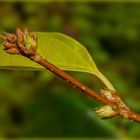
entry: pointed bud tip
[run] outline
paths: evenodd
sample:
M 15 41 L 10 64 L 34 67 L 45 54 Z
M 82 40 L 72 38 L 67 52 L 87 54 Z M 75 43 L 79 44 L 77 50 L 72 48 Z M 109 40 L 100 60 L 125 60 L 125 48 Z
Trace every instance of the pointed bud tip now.
M 23 31 L 19 28 L 16 28 L 16 31 Z
M 19 28 L 16 29 L 16 34 L 17 36 L 22 35 L 23 35 L 23 31 Z

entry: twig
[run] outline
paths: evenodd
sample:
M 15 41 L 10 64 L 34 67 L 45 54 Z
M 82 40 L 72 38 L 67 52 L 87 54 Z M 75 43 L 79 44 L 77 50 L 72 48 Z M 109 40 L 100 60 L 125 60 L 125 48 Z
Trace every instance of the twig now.
M 46 60 L 44 59 L 40 60 L 42 61 L 36 62 L 39 64 L 55 74 L 66 81 L 66 82 L 70 83 L 74 86 L 78 88 L 95 99 L 98 101 L 100 101 L 102 103 L 106 104 L 110 104 L 110 102 L 104 98 L 88 87 L 74 78 L 70 76 L 70 75 L 65 72 L 61 70 L 57 67 L 52 64 Z
M 10 54 L 17 54 L 22 55 L 30 59 L 35 62 L 44 67 L 55 74 L 56 75 L 65 80 L 69 83 L 81 90 L 88 95 L 89 95 L 98 101 L 99 101 L 105 105 L 97 109 L 96 112 L 99 115 L 103 117 L 111 117 L 119 115 L 120 116 L 126 119 L 129 119 L 136 122 L 140 123 L 140 115 L 130 110 L 128 106 L 124 104 L 119 95 L 118 95 L 116 91 L 111 91 L 101 90 L 100 94 L 96 92 L 92 89 L 91 89 L 84 84 L 75 79 L 65 72 L 60 69 L 49 62 L 47 60 L 43 59 L 41 55 L 37 53 L 36 37 L 34 36 L 30 36 L 30 33 L 29 33 L 26 28 L 24 32 L 19 29 L 17 29 L 16 34 L 14 34 L 4 33 L 4 36 L 1 36 L 5 41 L 2 43 L 6 52 Z M 29 45 L 28 39 L 30 39 L 30 43 Z M 27 46 L 28 44 L 28 48 Z
M 61 70 L 57 67 L 52 64 L 46 60 L 44 59 L 40 60 L 42 61 L 36 62 L 39 64 L 55 74 L 61 78 L 65 80 L 73 85 L 84 92 L 92 97 L 98 101 L 99 101 L 104 104 L 115 104 L 113 103 L 105 98 L 104 98 L 97 93 L 92 89 L 91 89 L 77 80 L 72 77 L 65 72 Z M 125 106 L 125 107 L 119 104 L 118 106 L 118 101 L 115 105 L 118 107 L 116 111 L 117 113 L 114 115 L 119 115 L 124 118 L 127 118 L 133 121 L 135 121 L 139 123 L 140 123 L 140 115 L 136 114 L 136 113 L 131 111 L 130 109 L 129 111 L 129 108 Z M 126 116 L 124 115 L 127 114 Z M 120 113 L 121 111 L 121 115 Z

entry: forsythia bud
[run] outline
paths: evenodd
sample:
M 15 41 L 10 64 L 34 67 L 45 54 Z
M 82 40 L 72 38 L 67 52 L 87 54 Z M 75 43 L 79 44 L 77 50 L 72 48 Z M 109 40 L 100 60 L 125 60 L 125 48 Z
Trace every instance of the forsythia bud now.
M 96 114 L 104 118 L 109 118 L 114 116 L 115 114 L 116 116 L 116 113 L 113 109 L 111 105 L 106 105 L 99 107 L 95 109 Z
M 19 50 L 15 48 L 11 48 L 4 51 L 8 52 L 6 53 L 13 54 L 20 54 Z
M 0 38 L 1 36 L 4 40 L 3 43 L 2 43 L 5 48 L 4 49 L 7 53 L 14 54 L 21 54 L 27 56 L 32 59 L 37 61 L 41 60 L 41 57 L 39 58 L 36 52 L 37 48 L 37 39 L 35 35 L 30 35 L 30 32 L 26 29 L 23 31 L 18 28 L 17 29 L 15 34 L 12 34 L 4 32 L 2 37 L 1 35 Z
M 16 31 L 17 38 L 17 42 L 19 47 L 23 52 L 25 55 L 33 56 L 36 52 L 37 48 L 37 40 L 35 36 L 36 35 L 32 35 L 32 37 L 27 29 L 26 29 L 23 31 L 22 31 L 18 28 Z
M 28 54 L 32 54 L 32 53 L 36 52 L 37 46 L 37 40 L 35 36 L 36 35 L 33 35 L 31 36 L 27 29 L 25 29 L 24 34 L 24 40 L 25 46 L 28 51 Z
M 2 43 L 5 48 L 4 49 L 6 50 L 11 48 L 16 47 L 16 45 L 6 41 L 5 41 Z
M 101 89 L 100 93 L 102 97 L 103 97 L 109 100 L 109 101 L 114 100 L 115 100 L 115 99 L 112 94 L 112 91 L 110 90 L 105 90 Z
M 17 38 L 15 34 L 12 34 L 4 32 L 4 34 L 3 32 L 4 36 L 1 36 L 4 40 L 2 44 L 3 44 L 4 48 L 5 51 L 10 54 L 19 54 L 20 52 L 18 48 L 17 49 L 17 45 L 16 42 Z
M 6 37 L 7 41 L 11 42 L 12 43 L 16 42 L 17 38 L 15 34 L 12 34 L 4 32 L 4 36 Z

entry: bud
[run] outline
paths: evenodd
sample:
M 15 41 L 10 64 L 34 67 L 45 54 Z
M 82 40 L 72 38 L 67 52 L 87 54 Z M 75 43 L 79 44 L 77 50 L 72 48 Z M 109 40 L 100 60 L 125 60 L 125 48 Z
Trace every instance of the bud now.
M 110 90 L 105 90 L 101 89 L 100 93 L 102 97 L 103 97 L 109 100 L 109 101 L 113 100 L 111 101 L 115 100 L 114 96 L 112 95 L 112 91 Z
M 16 34 L 18 43 L 23 43 L 24 41 L 23 37 L 24 33 L 18 28 L 16 30 Z
M 23 31 L 18 28 L 16 30 L 17 41 L 17 45 L 21 51 L 21 52 L 25 53 L 26 48 L 24 44 L 25 44 L 24 41 L 24 35 Z
M 19 29 L 18 28 L 16 32 L 17 38 L 17 42 L 20 49 L 27 55 L 32 56 L 36 53 L 37 47 L 37 40 L 35 36 L 36 35 L 32 35 L 32 37 L 27 29 L 26 29 L 23 31 L 22 31 Z
M 27 29 L 25 29 L 24 34 L 24 40 L 26 48 L 29 49 L 32 47 L 32 48 L 36 49 L 37 43 L 37 39 L 35 35 L 32 35 L 32 37 Z
M 96 114 L 104 118 L 109 118 L 114 116 L 115 114 L 116 116 L 116 113 L 113 109 L 111 105 L 106 105 L 99 107 L 95 109 Z
M 12 34 L 4 32 L 2 37 L 0 34 L 0 37 L 4 39 L 4 42 L 2 43 L 5 48 L 4 49 L 7 53 L 14 54 L 21 54 L 30 58 L 38 62 L 38 61 L 42 59 L 41 58 L 36 52 L 37 48 L 37 39 L 35 35 L 30 35 L 30 33 L 26 28 L 23 32 L 21 29 L 17 28 L 16 33 L 17 34 Z
M 12 34 L 4 32 L 3 35 L 4 33 L 5 39 L 8 39 L 6 40 L 12 43 L 16 42 L 17 38 L 15 34 Z
M 12 48 L 17 46 L 16 45 L 12 43 L 5 41 L 2 43 L 5 48 L 6 49 Z
M 16 48 L 11 48 L 4 51 L 8 52 L 6 53 L 13 54 L 20 54 L 19 50 Z

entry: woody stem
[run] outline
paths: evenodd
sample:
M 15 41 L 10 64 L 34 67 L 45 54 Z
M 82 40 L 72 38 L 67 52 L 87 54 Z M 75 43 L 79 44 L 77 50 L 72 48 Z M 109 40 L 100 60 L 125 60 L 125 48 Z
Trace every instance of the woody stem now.
M 57 67 L 52 64 L 46 60 L 44 59 L 40 60 L 42 61 L 36 62 L 41 65 L 47 69 L 52 72 L 56 75 L 65 80 L 74 86 L 78 88 L 95 99 L 98 101 L 100 101 L 102 103 L 106 104 L 110 104 L 110 102 L 106 99 L 101 96 L 93 90 L 88 87 L 82 83 L 75 79 L 71 76 Z
M 105 98 L 103 97 L 95 91 L 91 89 L 84 84 L 80 82 L 68 74 L 52 64 L 46 60 L 45 59 L 41 59 L 41 60 L 37 62 L 39 64 L 55 74 L 56 75 L 65 80 L 69 83 L 76 87 L 84 92 L 98 101 L 99 101 L 104 104 L 112 104 L 112 102 L 111 102 Z M 127 118 L 136 122 L 140 123 L 140 115 L 139 115 L 136 113 L 130 110 L 129 109 L 127 113 L 128 117 Z M 121 114 L 117 113 L 116 115 L 119 115 L 124 118 Z M 121 107 L 120 110 L 122 111 L 124 110 L 121 110 Z M 117 106 L 119 106 L 118 104 Z

